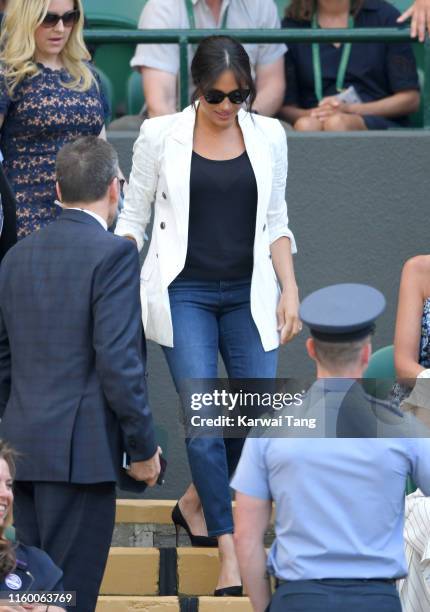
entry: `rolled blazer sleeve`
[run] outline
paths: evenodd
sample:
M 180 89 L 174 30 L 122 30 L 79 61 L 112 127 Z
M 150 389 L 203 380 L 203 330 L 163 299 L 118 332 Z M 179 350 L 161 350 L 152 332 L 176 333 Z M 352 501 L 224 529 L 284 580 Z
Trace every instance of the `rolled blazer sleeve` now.
M 158 148 L 155 143 L 154 132 L 154 122 L 147 120 L 142 125 L 140 134 L 133 147 L 132 169 L 123 209 L 120 214 L 115 231 L 119 236 L 130 235 L 136 240 L 138 251 L 142 249 L 144 242 L 145 229 L 151 218 L 151 208 L 155 198 L 158 176 Z
M 268 227 L 270 244 L 271 244 L 281 237 L 285 236 L 289 238 L 291 242 L 291 252 L 296 254 L 297 250 L 296 242 L 293 234 L 289 227 L 287 204 L 285 196 L 288 166 L 288 155 L 286 133 L 280 122 L 276 121 L 275 137 L 272 144 L 273 160 L 273 172 L 271 197 L 267 211 L 267 223 Z

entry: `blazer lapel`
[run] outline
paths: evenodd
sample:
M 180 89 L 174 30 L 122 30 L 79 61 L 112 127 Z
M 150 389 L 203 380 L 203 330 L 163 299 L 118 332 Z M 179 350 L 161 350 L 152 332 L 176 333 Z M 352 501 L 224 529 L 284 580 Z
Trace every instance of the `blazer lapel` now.
M 255 118 L 249 113 L 241 109 L 238 116 L 239 122 L 244 139 L 245 147 L 253 169 L 257 185 L 258 200 L 256 226 L 257 228 L 263 225 L 271 195 L 272 177 L 272 157 L 269 143 L 263 136 L 262 132 L 258 130 L 254 122 Z
M 190 182 L 191 164 L 195 118 L 195 113 L 194 109 L 191 105 L 182 112 L 178 121 L 174 123 L 172 130 L 166 139 L 166 143 L 164 153 L 165 168 L 170 170 L 166 174 L 166 180 L 171 198 L 172 206 L 174 210 L 178 225 L 179 234 L 184 243 L 188 244 L 188 227 L 190 192 Z

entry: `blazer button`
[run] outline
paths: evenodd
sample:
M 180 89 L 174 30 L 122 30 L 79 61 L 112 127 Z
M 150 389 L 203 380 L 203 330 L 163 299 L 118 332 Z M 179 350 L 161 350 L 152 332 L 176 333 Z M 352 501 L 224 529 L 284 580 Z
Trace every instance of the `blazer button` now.
M 129 440 L 129 444 L 130 448 L 136 448 L 136 441 L 134 437 L 130 437 Z
M 165 199 L 166 201 L 167 197 L 165 193 L 166 192 L 162 192 L 162 196 L 164 200 Z
M 160 224 L 160 228 L 163 229 L 165 229 L 166 225 L 165 222 L 161 222 Z

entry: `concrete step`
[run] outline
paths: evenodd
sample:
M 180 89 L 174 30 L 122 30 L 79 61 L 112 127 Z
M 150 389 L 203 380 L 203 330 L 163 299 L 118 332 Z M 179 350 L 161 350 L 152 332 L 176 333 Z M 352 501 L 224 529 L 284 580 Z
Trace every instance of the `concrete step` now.
M 176 550 L 163 551 L 163 558 L 157 548 L 145 548 L 113 547 L 110 551 L 106 569 L 101 587 L 100 595 L 123 596 L 138 596 L 175 595 L 187 597 L 212 596 L 216 587 L 219 570 L 219 560 L 218 549 L 212 548 L 181 547 Z M 160 558 L 162 567 L 160 572 Z
M 115 522 L 118 524 L 151 524 L 168 525 L 172 524 L 171 517 L 171 513 L 176 503 L 176 500 L 168 500 L 118 499 L 116 503 L 116 517 Z M 272 514 L 272 523 L 274 518 L 274 511 Z M 233 512 L 235 507 L 235 502 L 233 502 Z
M 198 612 L 218 612 L 226 609 L 230 612 L 252 612 L 252 607 L 248 597 L 224 597 L 220 598 L 214 597 L 200 597 L 198 601 Z
M 180 612 L 181 606 L 178 598 L 174 597 L 143 597 L 111 596 L 100 596 L 98 601 L 96 612 Z M 230 612 L 252 612 L 252 608 L 248 598 L 229 598 L 201 597 L 197 599 L 198 612 L 219 612 L 226 609 Z
M 99 596 L 96 611 L 98 612 L 180 612 L 180 605 L 177 597 L 143 597 L 121 596 Z
M 188 548 L 185 547 L 177 549 L 177 558 L 178 594 L 185 596 L 193 596 L 212 595 L 216 586 L 219 570 L 219 562 L 218 549 L 212 548 Z
M 159 549 L 151 548 L 113 547 L 110 550 L 106 568 L 100 591 L 102 595 L 133 595 L 147 596 L 158 595 L 159 591 L 159 576 L 160 554 Z
M 176 500 L 152 500 L 118 499 L 116 503 L 116 516 L 115 523 L 154 524 L 171 524 L 171 513 L 176 503 Z

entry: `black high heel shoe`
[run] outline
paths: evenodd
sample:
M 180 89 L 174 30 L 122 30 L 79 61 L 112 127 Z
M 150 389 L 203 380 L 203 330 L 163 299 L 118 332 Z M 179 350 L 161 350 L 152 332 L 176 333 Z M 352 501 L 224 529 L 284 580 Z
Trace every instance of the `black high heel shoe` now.
M 190 530 L 189 526 L 187 522 L 183 516 L 178 504 L 178 502 L 172 510 L 171 518 L 175 526 L 176 534 L 176 547 L 178 547 L 179 541 L 179 533 L 181 527 L 186 531 L 190 539 L 192 546 L 199 547 L 218 547 L 218 540 L 216 537 L 204 536 L 197 536 L 192 534 Z
M 219 597 L 224 597 L 222 596 L 231 597 L 241 597 L 243 594 L 243 587 L 241 586 L 229 586 L 231 587 L 226 587 L 214 590 L 214 596 Z

